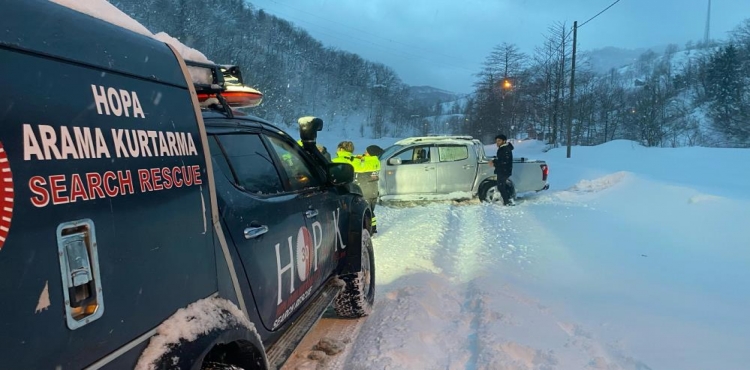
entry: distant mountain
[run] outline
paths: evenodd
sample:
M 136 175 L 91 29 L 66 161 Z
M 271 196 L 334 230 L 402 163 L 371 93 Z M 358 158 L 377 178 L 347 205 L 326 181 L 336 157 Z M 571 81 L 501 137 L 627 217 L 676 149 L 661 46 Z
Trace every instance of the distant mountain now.
M 433 105 L 439 102 L 441 103 L 458 100 L 461 96 L 461 94 L 452 92 L 429 86 L 409 86 L 409 94 L 415 102 L 422 103 L 429 105 Z

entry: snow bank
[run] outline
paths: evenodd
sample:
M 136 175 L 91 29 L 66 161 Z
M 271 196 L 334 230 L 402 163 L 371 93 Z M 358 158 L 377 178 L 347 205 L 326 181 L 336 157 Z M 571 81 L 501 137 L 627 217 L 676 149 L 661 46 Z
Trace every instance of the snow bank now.
M 582 179 L 598 178 L 615 172 L 624 171 L 633 173 L 640 177 L 678 186 L 687 186 L 713 195 L 750 200 L 750 179 L 746 170 L 750 161 L 750 149 L 738 149 L 690 147 L 676 148 L 648 148 L 631 141 L 619 140 L 597 146 L 572 148 L 571 158 L 566 158 L 566 147 L 557 148 L 536 156 L 548 162 L 550 170 L 549 181 L 553 190 L 563 190 L 573 186 Z
M 181 55 L 185 59 L 191 60 L 199 62 L 212 63 L 204 54 L 183 44 L 178 40 L 163 32 L 156 34 L 151 33 L 148 29 L 105 0 L 50 0 L 58 4 L 118 26 L 172 45 Z
M 584 192 L 598 192 L 609 188 L 621 182 L 629 176 L 628 172 L 623 171 L 608 175 L 592 180 L 583 179 L 570 188 L 569 191 Z

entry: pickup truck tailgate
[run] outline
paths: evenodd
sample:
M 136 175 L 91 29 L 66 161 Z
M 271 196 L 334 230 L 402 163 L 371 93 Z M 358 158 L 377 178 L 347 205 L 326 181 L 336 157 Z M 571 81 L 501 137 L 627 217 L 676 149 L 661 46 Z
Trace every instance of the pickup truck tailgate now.
M 512 179 L 517 193 L 536 191 L 544 190 L 547 186 L 547 179 L 548 167 L 545 161 L 537 160 L 528 160 L 524 158 L 517 159 L 514 159 Z

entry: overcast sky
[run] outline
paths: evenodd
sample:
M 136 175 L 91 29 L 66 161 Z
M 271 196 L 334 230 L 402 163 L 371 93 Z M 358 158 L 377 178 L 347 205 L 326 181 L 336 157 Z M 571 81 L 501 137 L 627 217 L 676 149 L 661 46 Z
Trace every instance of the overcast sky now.
M 356 53 L 369 60 L 383 63 L 393 68 L 404 82 L 413 85 L 428 85 L 460 93 L 471 92 L 475 73 L 494 45 L 504 42 L 513 43 L 529 54 L 543 42 L 544 32 L 556 21 L 565 22 L 572 27 L 573 21 L 584 22 L 611 4 L 613 0 L 340 0 L 249 0 L 257 7 L 285 19 L 306 30 L 325 45 Z M 622 0 L 578 31 L 580 51 L 612 46 L 626 48 L 652 47 L 675 43 L 682 46 L 689 40 L 699 41 L 703 38 L 708 0 Z M 711 38 L 725 39 L 728 31 L 750 16 L 750 0 L 712 0 L 711 21 Z

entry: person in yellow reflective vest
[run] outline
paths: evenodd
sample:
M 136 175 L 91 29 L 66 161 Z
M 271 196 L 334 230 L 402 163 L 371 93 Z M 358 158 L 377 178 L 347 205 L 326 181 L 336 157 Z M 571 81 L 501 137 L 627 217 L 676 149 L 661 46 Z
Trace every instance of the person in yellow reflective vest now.
M 377 233 L 377 224 L 374 209 L 378 194 L 378 188 L 377 183 L 380 164 L 378 160 L 376 165 L 375 157 L 364 155 L 357 156 L 353 154 L 354 150 L 354 144 L 350 141 L 341 141 L 337 148 L 337 156 L 331 160 L 336 163 L 348 163 L 352 165 L 354 169 L 355 175 L 354 183 L 361 189 L 363 197 L 368 203 L 372 212 L 372 233 Z

